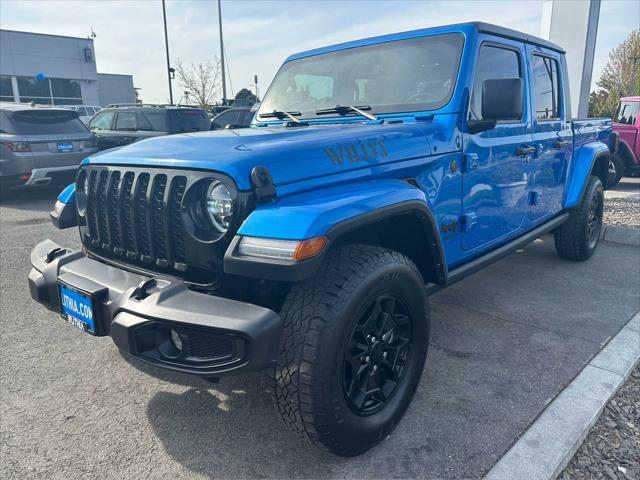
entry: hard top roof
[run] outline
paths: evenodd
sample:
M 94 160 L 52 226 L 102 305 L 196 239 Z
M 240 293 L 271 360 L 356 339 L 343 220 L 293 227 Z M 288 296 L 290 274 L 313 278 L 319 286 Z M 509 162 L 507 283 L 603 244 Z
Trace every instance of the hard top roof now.
M 557 51 L 561 53 L 565 53 L 564 49 L 558 45 L 544 39 L 521 32 L 492 24 L 481 22 L 469 22 L 464 23 L 441 26 L 384 35 L 357 40 L 306 51 L 291 55 L 286 61 L 336 51 L 357 47 L 405 39 L 438 34 L 458 32 L 477 33 L 485 33 L 516 40 L 535 45 L 537 45 Z

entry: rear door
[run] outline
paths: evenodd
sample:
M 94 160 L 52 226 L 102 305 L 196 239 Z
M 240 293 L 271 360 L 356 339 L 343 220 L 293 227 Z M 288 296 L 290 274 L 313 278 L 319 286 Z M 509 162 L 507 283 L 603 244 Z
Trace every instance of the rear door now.
M 572 132 L 571 123 L 566 111 L 563 85 L 567 80 L 563 78 L 562 58 L 559 53 L 541 47 L 528 45 L 527 47 L 531 78 L 532 93 L 531 97 L 533 117 L 533 141 L 537 153 L 532 157 L 529 200 L 531 221 L 537 221 L 561 211 L 567 167 L 572 146 Z
M 524 105 L 522 119 L 499 121 L 495 128 L 476 134 L 464 133 L 465 172 L 463 178 L 463 233 L 461 237 L 461 245 L 464 250 L 471 250 L 502 238 L 519 229 L 529 210 L 527 200 L 530 154 L 518 153 L 520 148 L 531 148 L 530 111 L 528 97 L 529 88 L 526 72 L 526 51 L 523 43 L 504 39 L 497 43 L 490 36 L 480 35 L 479 49 L 476 55 L 476 62 L 468 118 L 472 120 L 482 120 L 482 87 L 485 80 L 509 78 L 522 78 L 524 85 Z

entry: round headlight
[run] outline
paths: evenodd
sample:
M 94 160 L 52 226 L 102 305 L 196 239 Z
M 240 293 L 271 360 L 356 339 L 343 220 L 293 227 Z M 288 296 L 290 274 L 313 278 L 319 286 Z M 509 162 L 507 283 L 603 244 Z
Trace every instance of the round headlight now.
M 230 227 L 233 216 L 233 200 L 229 191 L 223 182 L 215 179 L 209 186 L 206 197 L 206 210 L 213 226 L 221 233 L 225 233 Z

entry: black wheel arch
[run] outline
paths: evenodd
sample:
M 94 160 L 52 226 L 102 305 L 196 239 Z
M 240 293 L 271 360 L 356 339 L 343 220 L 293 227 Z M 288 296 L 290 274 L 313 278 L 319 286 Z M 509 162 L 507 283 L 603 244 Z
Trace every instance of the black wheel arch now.
M 390 205 L 352 217 L 336 224 L 327 232 L 328 242 L 322 253 L 315 257 L 301 262 L 280 261 L 260 258 L 244 258 L 236 254 L 241 236 L 235 236 L 225 254 L 224 263 L 224 273 L 248 277 L 287 282 L 297 282 L 313 277 L 323 263 L 327 255 L 334 247 L 352 243 L 359 243 L 389 248 L 405 255 L 415 263 L 426 283 L 442 285 L 446 284 L 448 276 L 444 253 L 435 218 L 427 204 L 418 200 L 410 200 Z

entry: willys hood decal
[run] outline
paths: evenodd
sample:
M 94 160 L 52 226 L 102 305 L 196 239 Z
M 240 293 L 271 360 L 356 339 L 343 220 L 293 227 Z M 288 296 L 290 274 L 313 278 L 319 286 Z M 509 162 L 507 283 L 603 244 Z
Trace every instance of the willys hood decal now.
M 251 189 L 250 177 L 251 170 L 259 164 L 268 168 L 275 184 L 280 185 L 354 169 L 370 167 L 386 163 L 429 155 L 430 149 L 427 138 L 433 126 L 428 124 L 383 124 L 341 124 L 286 128 L 278 127 L 266 127 L 193 133 L 151 138 L 111 151 L 88 158 L 85 162 L 95 164 L 113 164 L 210 170 L 224 173 L 234 178 L 240 189 Z

